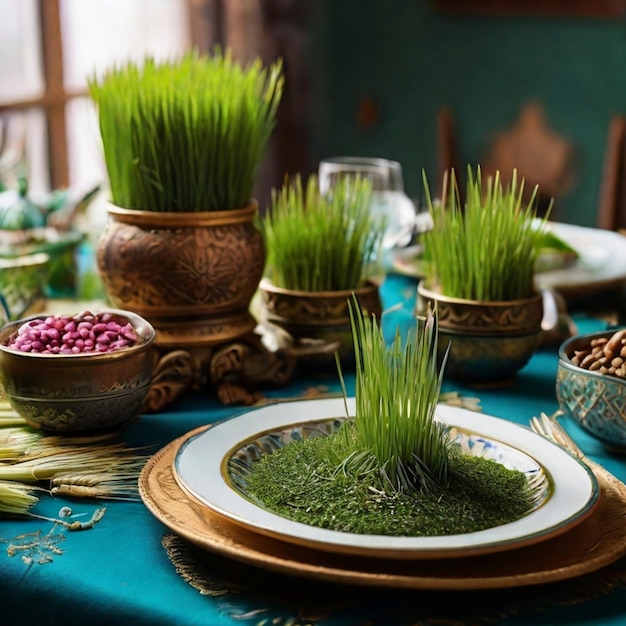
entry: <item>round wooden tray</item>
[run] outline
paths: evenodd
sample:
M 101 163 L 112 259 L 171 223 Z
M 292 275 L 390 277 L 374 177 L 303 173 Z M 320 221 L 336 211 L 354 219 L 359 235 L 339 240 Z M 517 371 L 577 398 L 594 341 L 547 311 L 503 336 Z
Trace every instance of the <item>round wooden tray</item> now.
M 234 524 L 189 497 L 179 486 L 173 474 L 172 465 L 179 447 L 190 437 L 202 431 L 204 426 L 170 443 L 149 460 L 140 476 L 139 489 L 143 501 L 151 513 L 173 532 L 203 548 L 245 563 L 276 572 L 307 578 L 365 586 L 444 590 L 493 589 L 538 584 L 567 579 L 597 570 L 626 554 L 626 486 L 600 467 L 594 467 L 602 492 L 599 504 L 590 516 L 568 532 L 535 545 L 483 556 L 434 560 L 396 560 L 350 556 L 320 551 L 295 545 L 262 535 Z

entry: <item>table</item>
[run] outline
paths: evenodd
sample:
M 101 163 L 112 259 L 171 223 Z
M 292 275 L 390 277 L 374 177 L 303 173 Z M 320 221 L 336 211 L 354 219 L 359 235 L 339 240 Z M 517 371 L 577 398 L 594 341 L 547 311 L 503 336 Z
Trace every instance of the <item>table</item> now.
M 63 553 L 52 555 L 51 563 L 26 565 L 18 556 L 7 556 L 8 541 L 26 533 L 47 534 L 53 525 L 41 520 L 1 520 L 0 529 L 0 625 L 72 624 L 201 625 L 337 625 L 341 624 L 386 625 L 532 624 L 536 626 L 560 623 L 609 626 L 626 623 L 626 558 L 593 574 L 562 582 L 524 588 L 487 591 L 438 592 L 348 587 L 275 574 L 204 552 L 198 557 L 192 547 L 170 532 L 140 502 L 108 502 L 106 514 L 93 530 L 63 533 L 66 539 L 56 545 Z M 483 412 L 527 425 L 530 417 L 541 412 L 552 413 L 558 409 L 554 388 L 557 359 L 556 346 L 538 351 L 510 387 L 475 390 L 445 381 L 443 392 L 457 392 L 462 398 L 478 398 Z M 130 446 L 148 446 L 153 452 L 192 429 L 233 416 L 245 408 L 220 406 L 207 389 L 187 394 L 158 414 L 143 415 L 126 429 L 125 438 Z M 401 302 L 402 307 L 385 321 L 385 333 L 390 335 L 410 324 L 416 284 L 408 277 L 390 276 L 381 288 L 385 307 Z M 626 480 L 626 458 L 609 451 L 571 422 L 564 423 L 586 454 L 622 480 Z M 265 391 L 267 398 L 299 397 L 312 388 L 340 389 L 333 375 L 314 379 L 297 379 L 286 388 Z M 61 506 L 69 506 L 86 520 L 101 503 L 43 497 L 35 512 L 55 518 Z M 604 329 L 607 323 L 579 313 L 573 317 L 581 333 Z M 169 555 L 180 565 L 195 582 L 195 587 L 176 569 Z M 348 393 L 353 389 L 353 378 L 347 377 Z

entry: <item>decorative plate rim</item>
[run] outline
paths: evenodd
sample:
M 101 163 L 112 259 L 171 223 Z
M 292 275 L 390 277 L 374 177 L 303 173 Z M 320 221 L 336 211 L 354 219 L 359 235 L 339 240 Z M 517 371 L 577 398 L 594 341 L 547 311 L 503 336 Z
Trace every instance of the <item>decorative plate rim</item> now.
M 538 462 L 553 482 L 553 493 L 541 507 L 517 521 L 486 530 L 462 534 L 428 537 L 404 537 L 347 533 L 319 528 L 283 518 L 255 504 L 234 489 L 228 476 L 227 461 L 233 453 L 252 439 L 282 428 L 347 415 L 343 398 L 329 399 L 304 400 L 268 405 L 242 413 L 188 439 L 178 450 L 173 463 L 173 473 L 180 487 L 203 506 L 247 529 L 292 543 L 338 553 L 389 558 L 445 558 L 496 552 L 539 542 L 565 532 L 589 515 L 599 500 L 599 486 L 595 476 L 587 466 L 558 446 L 520 425 L 503 419 L 464 409 L 441 404 L 437 408 L 437 419 L 518 450 Z M 354 414 L 354 398 L 347 399 L 349 413 Z

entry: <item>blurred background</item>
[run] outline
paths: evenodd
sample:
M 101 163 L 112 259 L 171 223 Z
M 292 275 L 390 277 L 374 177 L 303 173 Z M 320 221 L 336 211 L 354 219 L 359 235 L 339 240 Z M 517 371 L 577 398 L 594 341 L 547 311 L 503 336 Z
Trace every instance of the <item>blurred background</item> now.
M 256 194 L 262 207 L 268 204 L 271 187 L 278 187 L 286 174 L 314 172 L 323 157 L 342 155 L 386 157 L 402 163 L 407 194 L 416 199 L 423 197 L 422 169 L 434 186 L 450 163 L 464 171 L 468 164 L 486 163 L 500 150 L 500 163 L 529 164 L 528 178 L 538 177 L 548 193 L 557 196 L 553 219 L 585 226 L 598 226 L 599 208 L 607 196 L 607 172 L 611 172 L 611 202 L 621 202 L 622 136 L 612 125 L 626 113 L 626 11 L 623 0 L 520 1 L 449 0 L 0 0 L 0 176 L 8 188 L 20 167 L 27 172 L 30 190 L 45 192 L 66 187 L 78 196 L 106 181 L 94 109 L 86 94 L 86 80 L 110 65 L 148 54 L 161 58 L 176 55 L 191 46 L 209 51 L 217 44 L 230 47 L 242 62 L 259 54 L 267 61 L 283 57 L 287 81 L 276 132 L 260 173 Z M 535 142 L 529 157 L 519 143 L 529 135 Z

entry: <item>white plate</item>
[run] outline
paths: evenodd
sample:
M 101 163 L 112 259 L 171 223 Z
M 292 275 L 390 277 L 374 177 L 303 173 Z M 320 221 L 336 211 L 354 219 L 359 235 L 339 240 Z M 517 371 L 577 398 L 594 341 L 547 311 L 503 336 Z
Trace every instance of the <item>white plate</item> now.
M 626 237 L 617 232 L 562 223 L 550 222 L 549 229 L 578 252 L 579 258 L 571 265 L 566 268 L 536 274 L 537 287 L 556 289 L 565 295 L 582 296 L 588 293 L 626 280 Z
M 442 558 L 475 555 L 529 545 L 566 531 L 589 515 L 598 500 L 599 492 L 597 481 L 589 469 L 562 449 L 526 428 L 502 419 L 456 407 L 438 405 L 437 419 L 466 433 L 464 445 L 471 453 L 486 456 L 527 473 L 544 472 L 549 487 L 541 505 L 520 520 L 486 530 L 463 534 L 428 537 L 405 537 L 346 533 L 319 528 L 286 519 L 260 507 L 247 498 L 230 471 L 231 459 L 251 444 L 263 453 L 263 437 L 273 441 L 290 437 L 293 430 L 303 426 L 308 429 L 345 417 L 344 399 L 324 399 L 281 403 L 253 410 L 219 424 L 192 438 L 181 447 L 174 461 L 174 473 L 179 484 L 185 491 L 209 509 L 251 530 L 286 541 L 335 553 L 392 558 Z M 350 414 L 354 414 L 354 398 L 349 398 L 348 403 Z M 267 452 L 276 447 L 274 443 L 268 446 Z

